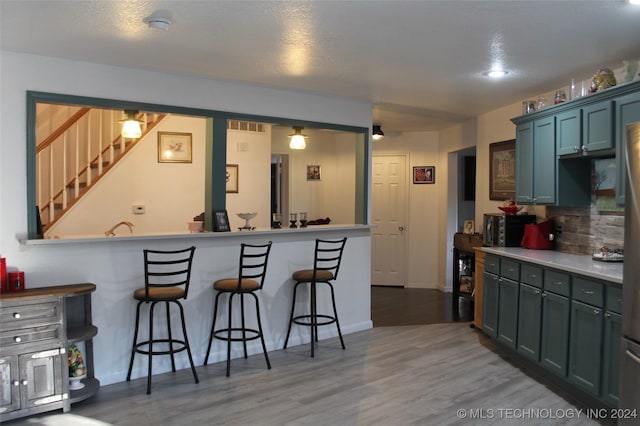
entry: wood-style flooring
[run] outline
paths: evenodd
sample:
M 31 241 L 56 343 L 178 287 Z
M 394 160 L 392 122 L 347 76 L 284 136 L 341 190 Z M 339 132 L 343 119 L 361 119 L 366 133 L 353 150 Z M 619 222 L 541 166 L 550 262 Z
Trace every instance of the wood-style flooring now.
M 8 425 L 86 426 L 111 425 L 314 425 L 561 425 L 598 425 L 579 413 L 578 408 L 501 357 L 486 336 L 465 322 L 444 322 L 435 324 L 400 326 L 376 326 L 370 330 L 345 335 L 346 350 L 342 350 L 338 338 L 322 340 L 317 344 L 316 358 L 309 358 L 309 345 L 269 352 L 273 369 L 267 371 L 262 354 L 232 361 L 231 377 L 225 377 L 225 362 L 197 367 L 200 384 L 195 384 L 189 369 L 154 376 L 152 395 L 146 395 L 146 382 L 144 378 L 102 387 L 95 397 L 72 406 L 70 414 L 51 413 L 13 421 Z

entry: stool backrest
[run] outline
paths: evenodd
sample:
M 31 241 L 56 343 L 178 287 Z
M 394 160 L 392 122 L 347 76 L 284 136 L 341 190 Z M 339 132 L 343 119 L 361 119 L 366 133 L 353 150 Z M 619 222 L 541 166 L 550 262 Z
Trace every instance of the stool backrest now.
M 318 271 L 330 271 L 333 275 L 333 279 L 337 278 L 343 253 L 347 238 L 345 238 L 338 240 L 328 240 L 316 239 L 315 245 L 314 264 L 314 275 L 313 279 L 315 280 Z
M 243 279 L 251 279 L 259 282 L 260 290 L 263 286 L 266 274 L 268 259 L 270 252 L 272 241 L 269 241 L 268 243 L 260 245 L 241 243 L 241 249 L 239 271 L 238 289 L 240 289 L 241 283 Z
M 184 286 L 184 297 L 186 300 L 191 274 L 191 270 L 194 254 L 196 247 L 193 246 L 189 248 L 181 250 L 156 250 L 144 249 L 145 279 L 145 297 L 148 301 L 148 293 L 150 287 L 171 287 Z

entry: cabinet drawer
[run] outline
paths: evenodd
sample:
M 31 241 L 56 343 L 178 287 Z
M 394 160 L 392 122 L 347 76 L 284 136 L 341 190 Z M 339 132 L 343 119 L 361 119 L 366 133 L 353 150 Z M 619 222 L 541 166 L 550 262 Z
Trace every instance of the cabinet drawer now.
M 496 256 L 488 254 L 485 257 L 485 266 L 484 270 L 487 272 L 497 275 L 499 275 L 500 271 L 500 258 Z
M 553 270 L 546 270 L 544 276 L 544 290 L 555 293 L 569 297 L 570 295 L 570 275 L 565 273 L 561 273 Z
M 20 304 L 4 303 L 0 309 L 0 330 L 8 330 L 39 325 L 53 324 L 61 322 L 62 317 L 60 300 L 56 300 L 37 303 L 29 303 L 21 302 Z
M 506 278 L 510 279 L 516 282 L 520 280 L 520 263 L 516 261 L 505 259 L 501 259 L 500 268 L 500 276 Z
M 618 313 L 622 313 L 622 288 L 617 286 L 611 285 L 606 285 L 606 309 Z
M 604 287 L 601 283 L 580 277 L 574 276 L 573 281 L 573 285 L 572 298 L 589 304 L 595 306 L 600 307 L 604 307 Z
M 18 346 L 23 347 L 35 343 L 44 343 L 48 341 L 55 345 L 59 345 L 62 340 L 62 324 L 52 324 L 43 326 L 24 328 L 9 330 L 2 330 L 0 333 L 0 344 L 4 349 L 8 349 L 13 346 Z
M 534 266 L 529 264 L 521 264 L 521 275 L 520 282 L 534 286 L 538 288 L 542 288 L 543 282 L 543 271 L 541 267 Z

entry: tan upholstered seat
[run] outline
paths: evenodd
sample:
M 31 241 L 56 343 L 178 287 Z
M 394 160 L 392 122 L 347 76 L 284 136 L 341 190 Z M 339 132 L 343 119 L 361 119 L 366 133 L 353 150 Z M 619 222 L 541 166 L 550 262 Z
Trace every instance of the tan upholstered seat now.
M 171 355 L 172 371 L 176 372 L 174 354 L 186 350 L 195 382 L 199 383 L 192 357 L 188 340 L 183 307 L 180 301 L 187 298 L 195 247 L 191 247 L 183 250 L 164 251 L 156 250 L 144 250 L 145 287 L 134 290 L 133 296 L 138 302 L 136 312 L 135 328 L 130 362 L 126 380 L 130 381 L 136 352 L 148 356 L 147 394 L 151 394 L 152 359 L 153 355 Z M 153 333 L 155 305 L 160 302 L 164 303 L 166 308 L 166 316 L 167 338 L 155 338 Z M 140 310 L 143 305 L 149 305 L 149 336 L 147 340 L 138 341 Z M 174 338 L 171 331 L 171 321 L 170 308 L 172 304 L 178 307 L 182 326 L 183 340 Z
M 213 318 L 207 352 L 205 358 L 204 365 L 208 364 L 211 349 L 214 338 L 227 341 L 227 357 L 226 376 L 230 376 L 231 343 L 238 341 L 243 342 L 244 357 L 247 358 L 247 346 L 245 342 L 256 339 L 260 339 L 268 369 L 271 368 L 263 335 L 258 299 L 255 293 L 263 287 L 266 274 L 268 259 L 272 244 L 270 240 L 267 244 L 259 245 L 241 244 L 238 277 L 220 279 L 214 282 L 213 287 L 217 292 L 215 299 Z M 245 294 L 252 296 L 255 302 L 257 322 L 257 329 L 247 327 L 245 322 L 244 299 Z M 227 293 L 228 298 L 227 327 L 215 329 L 220 296 Z M 232 316 L 233 300 L 235 295 L 239 295 L 240 299 L 241 321 L 241 327 L 234 327 L 232 323 L 233 315 Z
M 346 349 L 344 343 L 340 329 L 333 286 L 331 282 L 337 278 L 342 256 L 347 238 L 339 240 L 325 240 L 317 239 L 315 243 L 314 262 L 314 268 L 295 271 L 292 275 L 294 283 L 291 311 L 287 334 L 285 339 L 284 348 L 287 347 L 293 323 L 300 325 L 310 327 L 311 357 L 314 357 L 314 346 L 318 339 L 318 326 L 335 323 L 336 325 L 342 348 Z M 296 297 L 298 287 L 308 283 L 310 290 L 309 313 L 294 316 Z M 332 314 L 318 313 L 317 304 L 317 290 L 318 284 L 323 284 L 329 288 L 333 309 Z

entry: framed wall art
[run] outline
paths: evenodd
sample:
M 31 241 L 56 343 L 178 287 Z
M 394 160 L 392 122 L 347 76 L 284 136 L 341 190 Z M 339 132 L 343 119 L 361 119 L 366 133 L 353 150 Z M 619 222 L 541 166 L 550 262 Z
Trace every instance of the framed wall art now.
M 158 163 L 192 163 L 192 133 L 162 132 L 158 132 Z
M 503 200 L 515 198 L 516 180 L 516 154 L 515 139 L 504 141 L 490 144 L 489 150 L 490 158 L 490 171 L 489 178 L 490 200 Z
M 307 165 L 307 170 L 306 174 L 308 182 L 309 181 L 317 181 L 321 180 L 321 166 L 319 165 Z
M 413 184 L 435 184 L 435 166 L 413 166 Z
M 239 166 L 236 164 L 226 164 L 226 193 L 239 193 Z
M 214 210 L 213 215 L 214 228 L 214 232 L 230 232 L 230 226 L 228 218 L 227 210 Z

